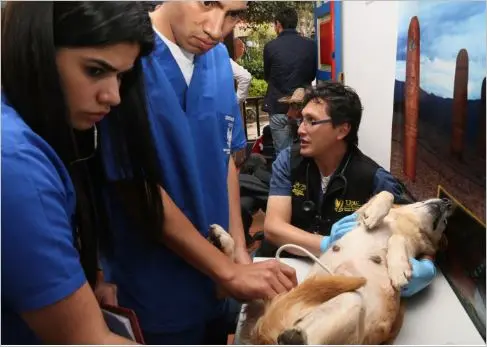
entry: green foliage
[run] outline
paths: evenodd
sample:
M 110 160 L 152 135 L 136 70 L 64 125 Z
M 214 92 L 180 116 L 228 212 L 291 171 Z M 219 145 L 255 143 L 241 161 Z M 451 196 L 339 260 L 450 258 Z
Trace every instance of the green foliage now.
M 264 80 L 263 51 L 265 44 L 276 37 L 273 26 L 273 22 L 276 14 L 285 7 L 294 7 L 298 13 L 299 22 L 298 26 L 310 27 L 310 29 L 304 31 L 314 31 L 313 1 L 250 1 L 248 9 L 245 17 L 245 21 L 251 30 L 251 34 L 243 39 L 246 44 L 245 54 L 238 62 L 252 74 L 253 78 L 250 90 L 250 96 L 264 96 L 268 85 Z
M 245 68 L 251 73 L 254 78 L 259 79 L 264 79 L 264 71 L 262 55 L 257 49 L 253 48 L 249 49 L 241 60 L 241 65 Z
M 267 83 L 266 81 L 262 79 L 252 78 L 251 83 L 249 90 L 249 95 L 250 97 L 263 96 L 266 94 L 267 88 Z
M 313 1 L 250 1 L 249 4 L 248 9 L 245 15 L 245 19 L 251 26 L 253 25 L 271 22 L 272 23 L 277 12 L 281 10 L 286 7 L 294 7 L 300 15 L 303 12 L 313 12 Z
M 267 24 L 261 24 L 255 26 L 249 36 L 245 39 L 246 43 L 246 52 L 240 60 L 240 62 L 252 75 L 255 79 L 264 79 L 263 52 L 264 47 L 266 43 L 275 38 L 275 34 L 271 25 Z

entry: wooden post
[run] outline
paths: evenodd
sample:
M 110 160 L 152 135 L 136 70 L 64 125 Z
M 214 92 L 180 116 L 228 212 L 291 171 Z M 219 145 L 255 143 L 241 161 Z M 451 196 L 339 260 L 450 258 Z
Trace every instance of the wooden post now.
M 456 158 L 460 160 L 462 159 L 465 140 L 465 131 L 467 115 L 468 87 L 468 54 L 465 49 L 461 49 L 457 56 L 455 73 L 453 103 L 452 127 L 451 150 L 451 154 Z
M 418 128 L 420 77 L 420 30 L 418 18 L 415 16 L 411 19 L 408 31 L 406 67 L 405 96 L 404 131 L 404 140 L 403 144 L 404 148 L 403 169 L 404 173 L 410 180 L 414 181 L 416 173 L 417 140 Z

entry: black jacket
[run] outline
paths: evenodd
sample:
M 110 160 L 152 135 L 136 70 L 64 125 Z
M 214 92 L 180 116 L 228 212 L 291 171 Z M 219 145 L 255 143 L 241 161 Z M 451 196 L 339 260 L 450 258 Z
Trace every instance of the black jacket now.
M 264 48 L 264 77 L 268 84 L 267 92 L 264 101 L 265 106 L 270 114 L 283 113 L 287 113 L 288 106 L 277 101 L 280 97 L 290 95 L 296 88 L 310 86 L 316 76 L 317 68 L 317 47 L 315 41 L 299 35 L 297 31 L 293 29 L 286 29 L 275 39 L 267 43 Z
M 292 214 L 291 224 L 304 230 L 326 236 L 330 234 L 331 227 L 338 220 L 356 211 L 372 197 L 374 190 L 374 180 L 376 173 L 380 166 L 364 154 L 356 146 L 351 146 L 336 171 L 331 177 L 325 194 L 321 194 L 321 175 L 318 168 L 312 159 L 304 158 L 299 154 L 299 148 L 296 144 L 291 151 Z M 315 208 L 307 213 L 303 207 L 306 202 L 312 202 Z M 342 174 L 345 179 L 337 178 Z

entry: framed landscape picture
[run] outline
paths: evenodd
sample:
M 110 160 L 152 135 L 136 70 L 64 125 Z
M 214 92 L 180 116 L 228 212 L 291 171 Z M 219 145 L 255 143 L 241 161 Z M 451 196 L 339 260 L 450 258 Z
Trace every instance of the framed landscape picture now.
M 438 186 L 438 197 L 451 199 L 457 206 L 453 214 L 449 219 L 447 228 L 445 231 L 448 241 L 448 246 L 446 251 L 439 253 L 437 259 L 438 265 L 475 325 L 485 341 L 486 337 L 486 327 L 485 323 L 486 317 L 486 278 L 485 274 L 486 262 L 486 226 L 470 211 L 466 208 L 453 196 L 441 186 Z

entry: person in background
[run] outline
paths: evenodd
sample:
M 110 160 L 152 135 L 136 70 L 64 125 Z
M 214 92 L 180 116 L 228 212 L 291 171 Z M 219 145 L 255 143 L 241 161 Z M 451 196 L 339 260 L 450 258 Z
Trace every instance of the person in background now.
M 251 237 L 249 230 L 253 222 L 253 215 L 259 210 L 266 211 L 271 174 L 271 159 L 274 154 L 270 155 L 264 151 L 264 146 L 272 148 L 272 136 L 270 132 L 270 127 L 266 126 L 263 130 L 263 135 L 256 140 L 252 149 L 250 158 L 246 160 L 240 172 L 240 186 L 242 217 L 246 239 L 249 247 L 256 240 L 260 240 L 262 236 L 259 231 Z M 301 112 L 303 105 L 305 94 L 305 88 L 298 88 L 290 95 L 279 99 L 279 102 L 284 103 L 289 105 L 287 114 L 290 132 L 293 142 L 298 141 L 297 128 L 298 130 L 298 122 L 301 118 Z
M 279 99 L 290 94 L 299 87 L 308 87 L 315 78 L 317 70 L 317 50 L 316 43 L 312 40 L 301 36 L 296 30 L 298 19 L 296 9 L 286 8 L 279 12 L 275 18 L 275 30 L 278 37 L 265 45 L 263 54 L 264 66 L 264 79 L 268 82 L 268 87 L 264 102 L 270 116 L 270 123 L 276 156 L 291 144 L 291 140 L 287 116 L 288 106 L 277 101 Z
M 290 138 L 292 143 L 299 140 L 299 137 L 297 131 L 299 126 L 298 122 L 300 121 L 302 117 L 301 113 L 305 96 L 305 88 L 298 88 L 293 91 L 292 95 L 281 98 L 277 101 L 289 105 L 288 110 L 286 114 L 288 119 L 289 133 Z
M 146 216 L 148 223 L 157 228 L 162 228 L 162 205 L 149 203 L 148 195 L 159 195 L 153 163 L 156 159 L 143 100 L 141 57 L 150 53 L 153 47 L 153 37 L 149 17 L 138 2 L 38 2 L 8 1 L 2 10 L 1 145 L 1 250 L 2 254 L 1 293 L 2 345 L 66 344 L 101 344 L 120 345 L 134 342 L 111 333 L 105 322 L 94 292 L 100 301 L 116 304 L 107 294 L 109 290 L 97 281 L 97 261 L 99 241 L 108 228 L 105 221 L 108 217 L 99 197 L 103 182 L 99 152 L 99 135 L 95 124 L 107 117 L 107 128 L 116 130 L 119 136 L 110 142 L 117 156 L 124 147 L 132 164 L 134 178 L 144 180 L 138 193 L 144 198 L 132 209 Z
M 250 72 L 230 58 L 231 65 L 234 79 L 236 84 L 236 91 L 237 101 L 241 109 L 248 96 L 252 78 Z M 242 165 L 246 158 L 246 148 L 242 148 L 236 151 L 232 151 L 232 155 L 237 171 L 241 169 L 241 165 Z M 241 116 L 242 120 L 244 118 Z
M 233 297 L 244 300 L 271 298 L 296 286 L 295 270 L 274 260 L 253 264 L 246 248 L 240 212 L 238 176 L 231 153 L 246 146 L 239 108 L 235 94 L 233 76 L 228 52 L 221 41 L 233 28 L 248 5 L 245 1 L 224 2 L 168 1 L 157 7 L 150 15 L 155 36 L 155 50 L 143 63 L 149 118 L 158 158 L 156 163 L 161 173 L 159 177 L 163 188 L 164 222 L 162 232 L 144 224 L 144 219 L 131 215 L 131 209 L 138 197 L 121 201 L 120 193 L 130 194 L 130 188 L 118 182 L 131 172 L 129 165 L 124 171 L 116 170 L 115 158 L 108 147 L 104 147 L 104 156 L 112 184 L 107 194 L 107 203 L 114 219 L 113 251 L 106 254 L 104 266 L 110 268 L 110 278 L 118 287 L 118 304 L 134 310 L 139 319 L 145 340 L 148 344 L 226 344 L 229 324 L 235 326 L 235 312 L 229 317 L 228 301 L 217 299 L 216 284 L 220 285 Z M 211 224 L 219 224 L 231 234 L 235 241 L 236 257 L 234 263 L 206 240 Z
M 237 101 L 240 106 L 246 99 L 247 99 L 252 78 L 252 76 L 249 71 L 242 66 L 237 63 L 232 59 L 230 57 L 230 61 L 234 79 L 237 85 Z
M 358 132 L 362 115 L 362 107 L 360 99 L 354 90 L 338 82 L 327 81 L 311 89 L 305 97 L 301 123 L 298 130 L 300 141 L 282 152 L 273 164 L 269 195 L 264 228 L 266 241 L 276 246 L 291 243 L 301 246 L 317 255 L 325 251 L 336 241 L 356 225 L 356 211 L 373 196 L 382 191 L 389 191 L 394 195 L 396 203 L 404 203 L 404 193 L 401 185 L 391 174 L 358 149 Z M 426 287 L 435 276 L 434 264 L 428 259 L 410 259 L 414 276 L 403 294 L 409 296 Z M 294 254 L 300 255 L 299 251 L 290 251 Z

